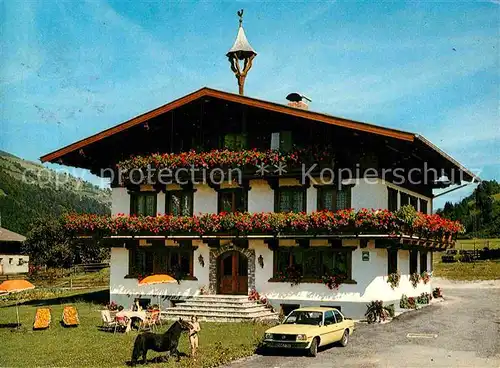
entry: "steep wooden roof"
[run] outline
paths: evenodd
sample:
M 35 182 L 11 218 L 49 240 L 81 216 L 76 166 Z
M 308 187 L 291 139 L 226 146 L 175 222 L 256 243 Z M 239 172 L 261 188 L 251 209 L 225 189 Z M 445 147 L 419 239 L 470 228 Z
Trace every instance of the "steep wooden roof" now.
M 45 155 L 39 159 L 43 162 L 55 162 L 60 158 L 69 153 L 76 151 L 101 140 L 114 135 L 199 99 L 205 97 L 211 97 L 219 99 L 286 115 L 301 118 L 350 129 L 392 138 L 409 142 L 415 142 L 424 146 L 431 150 L 435 154 L 460 169 L 472 178 L 476 176 L 455 160 L 420 135 L 408 132 L 376 125 L 333 116 L 327 114 L 298 109 L 285 105 L 213 89 L 204 87 L 198 90 L 148 112 L 143 114 L 110 128 Z
M 295 108 L 280 104 L 248 97 L 204 87 L 196 91 L 162 106 L 110 128 L 45 155 L 40 158 L 42 162 L 51 162 L 70 152 L 80 149 L 90 144 L 140 124 L 153 118 L 187 104 L 202 97 L 212 97 L 280 113 L 308 119 L 357 130 L 378 134 L 409 141 L 414 141 L 414 134 L 366 123 L 336 117 L 325 114 L 304 110 L 300 110 Z

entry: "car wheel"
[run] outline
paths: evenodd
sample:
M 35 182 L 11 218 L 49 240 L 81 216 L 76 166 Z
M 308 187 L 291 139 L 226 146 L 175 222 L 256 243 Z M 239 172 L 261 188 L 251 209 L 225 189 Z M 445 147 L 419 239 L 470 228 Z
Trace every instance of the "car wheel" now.
M 317 356 L 318 348 L 318 338 L 314 338 L 311 343 L 308 353 L 309 356 L 311 357 L 315 357 Z
M 347 345 L 349 341 L 349 331 L 347 330 L 345 330 L 342 337 L 340 341 L 340 345 L 344 347 L 347 346 Z

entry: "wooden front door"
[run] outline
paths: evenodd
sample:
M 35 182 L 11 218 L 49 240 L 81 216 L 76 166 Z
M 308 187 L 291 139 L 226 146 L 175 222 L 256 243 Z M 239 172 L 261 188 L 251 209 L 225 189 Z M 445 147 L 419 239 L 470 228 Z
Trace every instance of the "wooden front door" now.
M 224 253 L 219 257 L 218 264 L 219 286 L 218 293 L 223 294 L 239 294 L 246 295 L 248 292 L 248 260 L 246 256 L 236 251 L 229 251 Z

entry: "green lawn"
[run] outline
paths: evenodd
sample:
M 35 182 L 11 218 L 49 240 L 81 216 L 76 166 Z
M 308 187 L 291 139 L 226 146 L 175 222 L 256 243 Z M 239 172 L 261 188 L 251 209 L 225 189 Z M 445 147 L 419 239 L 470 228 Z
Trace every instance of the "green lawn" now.
M 459 262 L 451 263 L 442 263 L 440 260 L 440 255 L 437 254 L 434 258 L 433 271 L 433 276 L 440 277 L 452 280 L 489 280 L 500 279 L 500 260 L 493 260 L 479 261 L 468 263 Z
M 457 249 L 471 250 L 476 249 L 481 249 L 487 246 L 491 249 L 494 248 L 500 248 L 500 238 L 491 238 L 489 239 L 467 239 L 457 240 L 455 247 Z
M 433 276 L 445 278 L 452 280 L 487 280 L 500 279 L 500 260 L 494 260 L 478 261 L 470 263 L 461 262 L 447 263 L 441 263 L 441 257 L 442 253 L 437 253 L 434 255 L 433 270 Z M 466 250 L 481 249 L 487 246 L 491 249 L 494 248 L 500 248 L 500 238 L 493 238 L 489 239 L 470 239 L 458 240 L 455 246 L 456 249 L 461 250 L 461 249 Z
M 19 367 L 46 366 L 78 366 L 107 367 L 124 366 L 130 359 L 134 340 L 138 332 L 132 332 L 128 334 L 103 332 L 98 329 L 101 323 L 99 311 L 103 306 L 83 299 L 92 299 L 86 294 L 73 294 L 66 299 L 50 299 L 42 304 L 49 304 L 53 320 L 49 329 L 42 331 L 33 331 L 32 327 L 37 306 L 42 303 L 36 302 L 20 306 L 20 318 L 23 327 L 20 332 L 13 332 L 9 324 L 16 322 L 15 306 L 0 303 L 0 366 Z M 199 355 L 196 361 L 186 356 L 181 358 L 181 362 L 177 364 L 173 358 L 167 363 L 147 365 L 153 367 L 213 367 L 252 354 L 268 326 L 260 323 L 215 323 L 201 322 Z M 63 307 L 70 304 L 76 306 L 79 313 L 81 325 L 75 328 L 63 328 L 60 324 Z M 184 333 L 181 337 L 179 350 L 183 353 L 189 354 L 187 337 Z M 150 352 L 147 359 L 152 359 L 161 354 Z M 166 325 L 162 330 L 166 330 Z
M 58 270 L 61 274 L 57 273 L 50 277 L 46 276 L 51 272 L 42 273 L 36 278 L 31 281 L 38 287 L 68 287 L 71 285 L 74 287 L 94 287 L 109 286 L 109 282 L 110 272 L 108 267 L 97 272 L 80 273 L 72 274 L 63 270 Z

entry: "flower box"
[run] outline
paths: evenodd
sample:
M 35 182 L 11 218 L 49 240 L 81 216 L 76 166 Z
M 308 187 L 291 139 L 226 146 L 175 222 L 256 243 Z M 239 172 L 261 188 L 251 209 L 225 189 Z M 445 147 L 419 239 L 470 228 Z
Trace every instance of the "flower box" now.
M 354 236 L 358 233 L 403 235 L 408 233 L 408 224 L 399 212 L 391 212 L 387 210 L 349 209 L 335 212 L 323 211 L 308 213 L 232 213 L 206 214 L 190 217 L 182 216 L 160 215 L 155 217 L 129 216 L 113 216 L 86 214 L 73 214 L 63 216 L 62 220 L 66 229 L 72 233 L 79 235 L 91 233 L 96 233 L 101 236 L 138 234 L 161 234 L 166 236 L 186 234 L 193 236 L 214 235 L 244 236 L 250 234 L 277 235 L 285 235 L 350 234 Z M 443 232 L 453 235 L 464 231 L 460 223 L 442 218 L 436 215 L 428 215 L 416 212 L 411 233 L 441 240 Z

